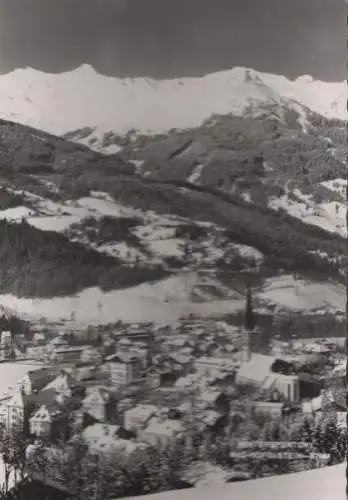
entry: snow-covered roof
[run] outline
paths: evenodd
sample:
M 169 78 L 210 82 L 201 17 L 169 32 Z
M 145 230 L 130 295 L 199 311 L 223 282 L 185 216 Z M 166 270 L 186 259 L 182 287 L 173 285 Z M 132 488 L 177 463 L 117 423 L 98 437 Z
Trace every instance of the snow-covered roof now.
M 273 365 L 277 359 L 276 357 L 266 355 L 258 354 L 253 354 L 249 362 L 242 365 L 238 372 L 238 378 L 243 378 L 243 379 L 259 381 L 261 383 L 271 374 Z
M 149 419 L 152 415 L 155 415 L 158 410 L 158 409 L 155 405 L 151 405 L 141 404 L 133 408 L 132 408 L 126 412 L 126 416 L 129 418 L 130 417 L 134 417 L 140 420 L 144 420 L 145 421 Z
M 280 500 L 313 500 L 346 500 L 346 464 L 339 465 L 293 474 L 280 475 L 254 480 L 249 480 L 241 482 L 217 485 L 204 485 L 204 488 L 194 488 L 186 490 L 174 491 L 167 492 L 151 495 L 133 497 L 128 500 L 210 500 L 215 497 L 221 500 Z
M 169 420 L 169 419 L 162 421 L 156 418 L 150 420 L 149 424 L 145 430 L 146 433 L 154 434 L 158 436 L 163 436 L 172 437 L 184 431 L 184 427 L 182 421 L 173 420 Z

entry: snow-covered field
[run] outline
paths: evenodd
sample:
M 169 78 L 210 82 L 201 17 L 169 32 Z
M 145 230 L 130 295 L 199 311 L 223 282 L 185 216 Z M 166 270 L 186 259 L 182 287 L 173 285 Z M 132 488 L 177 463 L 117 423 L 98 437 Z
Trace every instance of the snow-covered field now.
M 209 300 L 209 302 L 194 302 L 191 298 L 194 288 L 201 284 L 195 274 L 189 273 L 172 277 L 153 284 L 144 284 L 131 288 L 104 293 L 98 288 L 87 289 L 76 296 L 50 299 L 22 299 L 8 294 L 0 296 L 0 307 L 13 311 L 25 317 L 36 318 L 44 317 L 51 321 L 71 320 L 81 324 L 98 324 L 119 321 L 131 322 L 152 321 L 160 324 L 177 321 L 182 316 L 192 314 L 207 316 L 214 314 L 220 314 L 236 309 L 243 309 L 244 301 L 238 297 L 224 300 Z
M 290 275 L 277 278 L 273 278 L 267 281 L 262 292 L 258 294 L 258 298 L 267 302 L 274 304 L 293 310 L 308 310 L 325 309 L 335 311 L 344 311 L 346 303 L 346 294 L 344 286 L 334 283 L 313 283 L 301 280 L 296 280 Z
M 159 324 L 176 322 L 181 317 L 193 314 L 203 317 L 209 317 L 213 315 L 221 315 L 234 311 L 242 310 L 244 306 L 244 297 L 237 292 L 229 291 L 223 299 L 214 299 L 212 292 L 205 292 L 205 285 L 218 288 L 222 286 L 209 276 L 204 279 L 196 273 L 188 271 L 152 284 L 144 284 L 126 289 L 103 293 L 99 288 L 88 288 L 76 296 L 50 299 L 23 299 L 10 295 L 0 295 L 0 307 L 29 318 L 36 318 L 44 317 L 51 321 L 71 321 L 82 325 L 91 324 L 99 324 L 118 321 L 133 322 L 152 321 Z M 336 312 L 345 310 L 345 291 L 343 286 L 335 284 L 295 281 L 291 275 L 269 280 L 262 291 L 256 294 L 256 298 L 266 305 L 277 305 L 286 309 L 305 311 L 329 310 Z
M 345 191 L 347 187 L 347 181 L 339 178 L 333 181 L 322 182 L 322 186 L 337 193 L 342 197 L 342 201 L 332 202 L 325 202 L 318 204 L 313 203 L 313 196 L 302 194 L 298 189 L 293 192 L 297 199 L 296 202 L 288 193 L 279 198 L 271 198 L 268 206 L 273 209 L 284 209 L 288 214 L 301 220 L 306 223 L 318 226 L 327 231 L 337 233 L 344 237 L 347 237 L 347 224 L 346 220 L 347 208 L 346 196 Z
M 343 464 L 335 466 L 327 467 L 305 472 L 294 474 L 281 475 L 255 480 L 245 481 L 232 484 L 224 484 L 190 489 L 137 497 L 137 500 L 210 500 L 214 498 L 221 500 L 326 500 L 346 500 L 346 464 Z
M 155 80 L 148 78 L 117 78 L 100 75 L 90 66 L 84 65 L 74 70 L 60 74 L 48 74 L 29 68 L 15 70 L 0 77 L 0 118 L 16 121 L 59 135 L 86 127 L 95 128 L 93 149 L 101 149 L 104 133 L 111 132 L 122 135 L 133 129 L 143 133 L 162 133 L 174 128 L 198 127 L 205 120 L 216 114 L 230 114 L 241 115 L 253 105 L 284 104 L 301 111 L 299 104 L 329 117 L 347 119 L 346 104 L 347 92 L 345 83 L 327 83 L 313 80 L 308 76 L 292 81 L 282 76 L 263 73 L 241 67 L 197 78 L 184 78 L 168 80 Z M 119 150 L 118 146 L 112 145 L 105 148 L 105 153 L 112 154 Z M 80 141 L 88 144 L 90 138 L 81 134 Z

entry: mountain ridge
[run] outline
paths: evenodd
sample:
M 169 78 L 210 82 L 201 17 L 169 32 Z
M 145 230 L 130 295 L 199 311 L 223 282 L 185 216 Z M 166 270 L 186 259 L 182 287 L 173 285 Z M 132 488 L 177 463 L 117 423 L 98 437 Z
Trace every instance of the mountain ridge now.
M 183 78 L 168 80 L 156 80 L 149 78 L 117 78 L 100 75 L 91 66 L 83 65 L 77 69 L 59 74 L 48 74 L 29 68 L 15 70 L 0 77 L 0 117 L 19 122 L 59 135 L 70 133 L 73 138 L 105 153 L 117 153 L 117 146 L 106 148 L 101 145 L 106 134 L 124 135 L 132 131 L 149 134 L 166 133 L 174 128 L 181 129 L 199 126 L 213 114 L 223 115 L 230 114 L 242 116 L 248 109 L 262 105 L 277 105 L 300 109 L 303 115 L 307 115 L 309 110 L 329 118 L 345 120 L 346 116 L 346 87 L 344 83 L 328 83 L 317 81 L 305 76 L 292 80 L 280 75 L 273 75 L 242 67 L 194 78 Z

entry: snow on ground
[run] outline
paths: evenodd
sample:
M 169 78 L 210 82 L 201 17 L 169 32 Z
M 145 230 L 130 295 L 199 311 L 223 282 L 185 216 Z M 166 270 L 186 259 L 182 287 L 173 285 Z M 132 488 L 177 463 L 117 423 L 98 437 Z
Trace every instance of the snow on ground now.
M 25 192 L 24 197 L 30 204 L 31 208 L 23 206 L 5 210 L 0 212 L 0 220 L 5 219 L 9 221 L 18 222 L 24 219 L 30 224 L 39 229 L 49 231 L 63 232 L 68 229 L 71 225 L 82 222 L 87 217 L 101 218 L 105 216 L 118 218 L 139 215 L 139 211 L 134 210 L 120 205 L 109 196 L 104 193 L 98 192 L 91 193 L 91 196 L 82 198 L 78 200 L 59 203 Z M 14 193 L 23 193 L 18 191 L 14 191 Z
M 299 109 L 299 103 L 326 116 L 345 120 L 347 116 L 345 103 L 347 93 L 345 83 L 326 83 L 302 77 L 292 82 L 283 76 L 263 73 L 241 67 L 196 78 L 183 78 L 168 80 L 156 80 L 148 78 L 118 78 L 101 75 L 87 64 L 71 71 L 59 74 L 48 74 L 29 68 L 17 69 L 0 77 L 0 114 L 2 118 L 20 122 L 57 135 L 92 127 L 93 131 L 90 137 L 80 138 L 97 150 L 102 150 L 104 134 L 111 132 L 122 136 L 132 129 L 144 133 L 164 133 L 174 128 L 183 129 L 197 126 L 215 114 L 243 114 L 254 104 L 262 106 L 284 102 L 294 109 Z M 107 146 L 105 151 L 109 154 L 119 151 L 119 146 Z
M 187 180 L 188 182 L 193 184 L 198 183 L 201 176 L 204 165 L 200 165 L 196 166 L 190 176 L 189 176 Z
M 293 192 L 297 199 L 296 202 L 287 194 L 279 198 L 270 198 L 269 203 L 269 207 L 275 210 L 284 209 L 290 215 L 301 220 L 305 223 L 315 225 L 329 232 L 335 232 L 346 238 L 347 234 L 347 226 L 346 222 L 347 204 L 345 201 L 339 202 L 328 202 L 319 204 L 315 204 L 312 200 L 312 196 L 308 195 L 303 195 L 298 189 Z
M 3 363 L 0 363 L 0 400 L 11 392 L 15 387 L 16 383 L 30 371 L 41 367 L 38 363 L 24 362 L 7 362 Z
M 33 214 L 32 210 L 24 206 L 20 206 L 20 207 L 11 208 L 1 211 L 0 212 L 0 220 L 6 220 L 10 222 L 16 222 L 28 217 Z
M 213 315 L 222 315 L 232 311 L 242 310 L 245 305 L 244 297 L 238 293 L 222 287 L 220 283 L 208 276 L 204 278 L 195 272 L 183 272 L 155 283 L 143 284 L 122 290 L 117 290 L 105 293 L 96 287 L 86 289 L 75 296 L 49 299 L 22 299 L 9 294 L 0 295 L 0 306 L 21 316 L 34 319 L 43 317 L 52 322 L 63 321 L 76 323 L 81 325 L 92 324 L 100 324 L 119 321 L 132 322 L 152 321 L 157 324 L 172 323 L 184 316 L 192 314 L 207 318 Z M 336 284 L 295 281 L 291 275 L 268 280 L 262 290 L 254 296 L 262 303 L 269 305 L 273 304 L 299 311 L 315 311 L 321 309 L 336 311 L 345 311 L 345 292 L 344 287 Z M 220 294 L 215 296 L 215 290 Z M 223 297 L 221 300 L 213 297 Z
M 205 485 L 201 487 L 189 489 L 136 497 L 137 500 L 210 500 L 214 498 L 221 500 L 312 500 L 346 500 L 346 463 L 339 465 L 308 471 L 291 474 L 273 476 L 265 478 L 227 484 L 213 485 Z M 133 498 L 129 500 L 135 500 L 135 496 Z
M 81 219 L 76 216 L 39 216 L 35 217 L 31 217 L 27 218 L 27 222 L 31 225 L 43 231 L 47 231 L 62 232 L 66 231 L 72 225 L 76 223 L 80 222 Z
M 156 221 L 152 223 L 150 221 L 144 226 L 139 226 L 133 231 L 137 236 L 143 240 L 150 242 L 165 240 L 175 238 L 175 227 L 177 224 L 173 225 L 172 227 L 166 224 L 164 226 L 160 221 L 159 223 Z
M 345 286 L 334 283 L 317 283 L 300 280 L 296 280 L 290 275 L 286 275 L 281 277 L 267 280 L 263 289 L 258 295 L 259 299 L 294 310 L 311 310 L 325 308 L 337 311 L 344 311 L 346 304 Z
M 148 243 L 149 248 L 153 253 L 162 257 L 176 257 L 180 258 L 183 257 L 183 246 L 185 242 L 184 240 L 177 238 L 171 238 L 167 239 L 150 240 Z
M 4 309 L 12 311 L 24 317 L 33 318 L 45 317 L 50 321 L 72 321 L 81 324 L 98 324 L 119 321 L 132 322 L 153 321 L 158 324 L 171 323 L 185 315 L 196 314 L 208 317 L 215 314 L 223 314 L 227 311 L 238 310 L 244 308 L 244 299 L 234 298 L 223 300 L 214 300 L 210 298 L 209 302 L 193 302 L 191 296 L 195 288 L 202 284 L 195 273 L 180 274 L 152 284 L 144 284 L 131 288 L 104 293 L 98 288 L 90 288 L 73 297 L 69 297 L 49 299 L 27 299 L 19 298 L 9 294 L 0 295 L 0 304 Z
M 98 246 L 92 244 L 91 246 L 98 251 L 123 260 L 124 262 L 133 263 L 136 261 L 143 262 L 148 260 L 146 256 L 142 252 L 136 248 L 130 246 L 124 242 L 120 242 L 118 243 L 106 244 Z
M 347 193 L 347 189 L 348 183 L 347 179 L 339 178 L 338 178 L 331 180 L 322 182 L 321 184 L 328 189 L 329 189 L 338 193 L 342 196 L 342 198 L 346 199 Z

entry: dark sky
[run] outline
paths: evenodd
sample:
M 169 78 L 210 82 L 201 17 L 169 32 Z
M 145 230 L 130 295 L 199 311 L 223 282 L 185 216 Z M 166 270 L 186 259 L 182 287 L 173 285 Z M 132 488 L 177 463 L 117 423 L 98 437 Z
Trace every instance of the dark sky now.
M 87 63 L 92 65 L 101 73 L 122 76 L 145 75 L 155 77 L 195 76 L 240 65 L 264 71 L 284 74 L 292 78 L 305 73 L 326 80 L 344 79 L 347 55 L 345 43 L 345 2 L 341 0 L 0 0 L 0 72 L 4 73 L 16 67 L 31 66 L 44 71 L 59 72 Z

